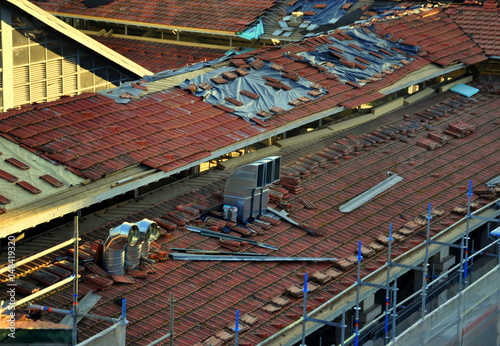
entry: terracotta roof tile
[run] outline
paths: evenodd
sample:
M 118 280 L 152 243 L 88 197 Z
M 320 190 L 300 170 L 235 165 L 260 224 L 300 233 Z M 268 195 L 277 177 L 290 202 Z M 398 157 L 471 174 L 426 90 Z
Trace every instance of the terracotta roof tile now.
M 391 35 L 391 39 L 402 39 L 407 44 L 419 46 L 423 52 L 429 52 L 429 55 L 424 55 L 424 58 L 442 65 L 448 65 L 467 57 L 460 55 L 460 51 L 477 47 L 473 40 L 461 30 L 457 24 L 448 17 L 442 9 L 437 8 L 430 11 L 422 12 L 421 15 L 408 15 L 395 20 L 385 21 L 378 23 L 374 23 L 374 32 L 383 35 Z M 482 60 L 486 60 L 485 56 Z
M 146 4 L 139 1 L 116 0 L 105 5 L 96 6 L 89 10 L 83 2 L 77 1 L 51 0 L 45 3 L 35 3 L 48 12 L 63 13 L 69 15 L 84 15 L 103 19 L 145 23 L 152 26 L 157 25 L 223 31 L 242 32 L 257 20 L 264 12 L 272 7 L 275 1 L 267 0 L 258 0 L 253 2 L 251 7 L 246 2 L 238 1 L 206 1 L 195 6 L 188 2 L 180 2 L 172 0 L 150 2 Z M 158 11 L 160 7 L 168 8 L 168 11 Z
M 500 9 L 497 3 L 495 2 L 486 2 L 483 7 L 478 4 L 472 5 L 450 6 L 445 12 L 466 34 L 484 50 L 487 55 L 500 56 L 500 47 L 498 44 L 499 37 L 498 33 L 498 29 L 492 31 L 492 28 L 498 28 L 500 23 Z M 491 3 L 495 6 L 486 6 L 487 3 Z
M 312 237 L 284 221 L 257 239 L 262 242 L 278 245 L 279 250 L 274 252 L 259 248 L 249 248 L 245 251 L 265 252 L 276 256 L 332 256 L 349 261 L 355 254 L 359 239 L 366 246 L 378 237 L 387 233 L 389 223 L 393 223 L 397 228 L 423 212 L 427 203 L 445 211 L 444 215 L 433 220 L 435 227 L 448 218 L 452 207 L 466 201 L 465 190 L 457 188 L 471 179 L 477 185 L 495 176 L 500 168 L 498 160 L 499 150 L 497 131 L 491 124 L 496 117 L 500 103 L 497 95 L 482 92 L 476 96 L 477 103 L 447 92 L 413 106 L 389 114 L 377 121 L 351 129 L 350 134 L 358 136 L 380 129 L 382 124 L 393 128 L 406 123 L 405 114 L 430 111 L 445 107 L 448 101 L 457 105 L 455 112 L 447 117 L 437 117 L 431 120 L 434 127 L 443 128 L 462 119 L 476 126 L 474 134 L 452 140 L 439 149 L 438 154 L 427 155 L 427 150 L 416 145 L 416 141 L 427 136 L 427 132 L 422 126 L 408 144 L 391 138 L 385 143 L 371 145 L 370 150 L 355 151 L 348 160 L 342 160 L 334 166 L 330 160 L 303 179 L 301 183 L 304 193 L 291 196 L 287 202 L 299 206 L 299 198 L 307 198 L 315 203 L 316 209 L 298 208 L 290 214 L 293 219 L 320 228 L 324 233 L 323 237 Z M 157 272 L 144 281 L 138 281 L 131 290 L 115 285 L 108 290 L 99 292 L 104 297 L 96 310 L 105 315 L 118 312 L 117 306 L 108 303 L 118 296 L 126 296 L 131 303 L 128 313 L 130 345 L 140 345 L 144 334 L 144 319 L 148 319 L 152 325 L 158 326 L 165 321 L 159 314 L 168 311 L 168 300 L 165 296 L 165 290 L 175 294 L 176 344 L 189 345 L 214 337 L 229 324 L 234 323 L 235 309 L 259 317 L 254 325 L 240 334 L 241 342 L 255 343 L 271 335 L 301 316 L 302 300 L 285 295 L 289 287 L 302 284 L 303 273 L 330 270 L 332 265 L 321 263 L 306 265 L 299 263 L 192 262 L 171 260 L 155 264 Z M 368 189 L 384 178 L 388 169 L 404 177 L 404 184 L 395 186 L 351 213 L 343 214 L 338 211 L 339 205 Z M 205 197 L 200 199 L 198 194 L 189 194 L 163 203 L 140 212 L 141 217 L 149 217 L 172 210 L 178 204 L 201 203 L 213 206 L 219 203 L 215 196 L 225 184 L 223 180 L 203 187 Z M 339 291 L 353 284 L 356 278 L 351 269 L 347 271 L 338 269 L 340 277 L 319 286 L 309 297 L 310 308 L 319 305 Z M 192 233 L 173 229 L 171 239 L 161 238 L 157 241 L 162 248 L 177 247 L 203 247 L 209 249 L 220 249 L 218 242 Z M 364 259 L 362 274 L 366 275 L 387 261 L 383 251 Z M 394 253 L 398 254 L 422 242 L 422 236 L 417 232 L 394 244 Z M 302 158 L 311 154 L 306 148 L 299 148 L 283 157 L 287 166 L 294 165 Z M 325 148 L 337 143 L 353 143 L 355 137 L 340 133 L 320 142 Z M 290 301 L 275 312 L 267 312 L 262 308 L 284 294 Z M 83 235 L 89 241 L 103 236 L 108 226 Z M 86 326 L 81 333 L 91 329 L 95 332 L 103 327 L 94 324 Z M 55 293 L 61 303 L 70 299 L 70 294 L 63 298 L 61 293 Z M 325 189 L 325 183 L 334 184 L 335 189 Z M 462 161 L 460 170 L 450 168 Z M 477 145 L 478 140 L 490 145 Z M 482 201 L 475 194 L 473 201 Z M 440 176 L 435 172 L 448 172 Z M 407 220 L 400 219 L 402 213 Z M 148 295 L 143 292 L 147 286 Z M 130 219 L 138 218 L 131 214 Z

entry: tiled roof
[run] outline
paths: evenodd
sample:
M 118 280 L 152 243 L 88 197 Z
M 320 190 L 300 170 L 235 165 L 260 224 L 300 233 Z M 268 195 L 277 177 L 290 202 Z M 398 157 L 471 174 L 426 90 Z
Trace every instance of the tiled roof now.
M 51 102 L 23 107 L 0 115 L 0 131 L 8 138 L 54 161 L 62 163 L 73 173 L 94 180 L 127 167 L 141 163 L 167 172 L 207 158 L 215 151 L 304 117 L 339 106 L 353 108 L 383 97 L 379 90 L 386 88 L 409 73 L 431 62 L 446 65 L 456 62 L 473 63 L 486 59 L 479 48 L 438 8 L 415 15 L 373 23 L 374 33 L 364 26 L 307 39 L 301 42 L 274 48 L 264 48 L 239 55 L 231 59 L 236 72 L 225 78 L 219 77 L 224 83 L 231 83 L 233 78 L 245 78 L 246 74 L 264 67 L 280 71 L 283 77 L 279 89 L 287 90 L 286 80 L 302 77 L 309 81 L 311 92 L 317 91 L 315 85 L 327 88 L 325 95 L 297 99 L 287 110 L 266 109 L 267 116 L 256 116 L 249 122 L 230 114 L 246 96 L 239 93 L 223 96 L 232 102 L 213 105 L 192 93 L 191 86 L 185 90 L 173 88 L 148 95 L 136 100 L 118 104 L 105 94 L 88 93 Z M 327 55 L 328 61 L 312 60 L 311 53 Z M 141 90 L 148 88 L 140 81 L 131 85 Z M 267 92 L 271 95 L 277 86 L 271 82 Z M 387 45 L 382 50 L 372 46 L 381 42 Z M 206 81 L 209 88 L 221 82 Z M 375 34 L 390 35 L 386 41 Z M 402 38 L 407 44 L 391 43 Z M 259 84 L 269 84 L 268 80 L 261 78 Z M 202 90 L 204 85 L 195 85 L 193 89 Z M 238 69 L 245 71 L 242 77 L 238 77 Z M 401 50 L 413 46 L 414 52 Z M 360 58 L 361 52 L 372 61 Z M 365 66 L 370 66 L 370 73 L 365 73 Z M 338 50 L 344 52 L 339 57 Z M 121 97 L 128 98 L 125 92 Z
M 295 295 L 298 286 L 300 292 L 304 272 L 309 274 L 312 281 L 308 298 L 308 308 L 315 308 L 355 282 L 355 253 L 358 241 L 362 241 L 365 249 L 361 275 L 365 276 L 386 262 L 384 239 L 391 223 L 395 231 L 393 252 L 396 256 L 423 242 L 425 235 L 421 231 L 426 229 L 425 219 L 420 216 L 431 202 L 435 215 L 431 221 L 431 234 L 435 234 L 460 218 L 453 210 L 467 203 L 466 187 L 471 180 L 475 189 L 483 187 L 485 182 L 497 176 L 500 169 L 500 141 L 498 136 L 500 101 L 499 94 L 484 92 L 498 87 L 476 85 L 483 90 L 470 99 L 448 91 L 340 133 L 309 146 L 293 147 L 282 153 L 282 184 L 275 187 L 284 189 L 286 177 L 296 182 L 298 186 L 285 189 L 287 197 L 270 200 L 273 207 L 277 202 L 290 210 L 290 215 L 295 221 L 322 232 L 323 236 L 313 237 L 283 221 L 252 239 L 279 247 L 277 251 L 250 246 L 240 249 L 246 252 L 257 252 L 282 257 L 337 257 L 337 263 L 304 263 L 202 262 L 169 260 L 155 264 L 153 273 L 148 274 L 146 279 L 135 279 L 135 284 L 117 284 L 97 292 L 102 298 L 92 310 L 93 314 L 117 317 L 122 309 L 112 302 L 125 297 L 128 303 L 127 345 L 144 345 L 167 333 L 170 293 L 175 297 L 175 345 L 190 346 L 208 340 L 222 344 L 222 338 L 234 336 L 231 330 L 236 310 L 245 318 L 239 337 L 241 344 L 255 345 L 301 317 L 303 300 Z M 225 180 L 219 180 L 187 194 L 161 203 L 84 235 L 84 241 L 104 240 L 109 228 L 126 221 L 132 222 L 146 218 L 173 218 L 192 220 L 198 226 L 209 226 L 187 212 L 186 205 L 198 210 L 221 206 Z M 167 223 L 163 227 L 170 230 L 156 241 L 156 258 L 166 255 L 171 247 L 216 250 L 226 250 L 216 239 L 203 237 L 188 231 L 182 226 L 171 226 Z M 337 208 L 385 179 L 387 170 L 404 177 L 402 181 L 349 213 L 341 213 Z M 71 303 L 71 288 L 43 300 L 43 305 L 67 309 Z M 80 338 L 85 339 L 106 327 L 97 321 L 85 319 L 79 323 Z M 94 287 L 83 279 L 79 287 L 81 296 Z M 430 138 L 437 144 L 430 149 L 417 143 Z M 472 202 L 485 205 L 488 200 L 473 193 Z
M 47 1 L 32 1 L 38 6 L 51 13 L 70 16 L 82 16 L 110 21 L 144 23 L 153 26 L 165 26 L 175 28 L 192 28 L 207 31 L 241 32 L 245 30 L 275 4 L 276 0 L 256 0 L 249 3 L 245 1 L 212 0 L 200 1 L 154 0 L 147 2 L 135 0 L 116 0 L 103 5 L 88 8 L 84 1 L 74 0 L 51 0 Z
M 460 26 L 463 31 L 469 36 L 485 51 L 487 55 L 496 56 L 500 56 L 500 8 L 497 1 L 485 1 L 483 6 L 477 5 L 453 5 L 444 12 L 456 23 Z
M 50 161 L 41 156 L 33 155 L 42 153 L 35 150 L 32 152 L 19 147 L 19 145 L 0 136 L 0 145 L 1 149 L 0 156 L 0 214 L 20 207 L 33 201 L 35 194 L 37 199 L 43 199 L 69 189 L 83 180 L 82 178 L 70 173 L 61 165 Z
M 200 62 L 213 60 L 222 57 L 227 50 L 189 46 L 189 47 L 180 45 L 146 41 L 134 40 L 124 38 L 108 37 L 94 37 L 96 40 L 140 65 L 155 73 L 167 70 L 180 68 Z
M 125 104 L 116 104 L 114 100 L 103 95 L 87 93 L 77 97 L 62 99 L 37 106 L 26 107 L 21 110 L 2 114 L 2 131 L 10 136 L 15 136 L 20 143 L 32 147 L 39 148 L 45 152 L 43 156 L 66 165 L 70 171 L 87 178 L 94 179 L 138 163 L 167 171 L 209 156 L 212 150 L 235 143 L 236 139 L 230 138 L 227 134 L 240 131 L 248 136 L 261 133 L 260 129 L 241 119 L 224 112 L 179 89 L 175 89 L 157 93 L 141 100 Z
M 392 41 L 402 40 L 403 43 L 419 46 L 421 49 L 421 55 L 427 60 L 442 66 L 446 66 L 459 62 L 470 64 L 485 60 L 484 53 L 460 28 L 455 22 L 445 14 L 441 8 L 433 8 L 415 15 L 410 15 L 404 16 L 398 19 L 381 21 L 375 24 L 375 28 L 374 32 L 387 38 Z

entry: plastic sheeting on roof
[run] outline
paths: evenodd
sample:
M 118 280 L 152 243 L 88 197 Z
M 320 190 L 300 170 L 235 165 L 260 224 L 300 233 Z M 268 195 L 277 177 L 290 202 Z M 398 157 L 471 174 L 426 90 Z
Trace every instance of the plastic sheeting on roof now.
M 307 51 L 296 54 L 308 60 L 311 65 L 320 65 L 326 67 L 328 71 L 339 76 L 340 80 L 344 82 L 349 81 L 363 85 L 371 79 L 377 73 L 381 73 L 384 71 L 392 71 L 396 68 L 403 66 L 402 60 L 412 61 L 413 59 L 402 53 L 391 49 L 396 48 L 412 56 L 421 49 L 417 46 L 413 46 L 395 42 L 388 41 L 372 33 L 370 33 L 358 28 L 343 30 L 354 40 L 335 40 L 330 46 L 328 44 L 317 47 L 315 51 Z M 367 68 L 350 67 L 343 64 L 338 57 L 333 56 L 330 47 L 331 45 L 343 51 L 337 53 L 349 62 L 360 62 L 355 58 L 361 58 L 369 62 L 369 64 L 361 63 L 361 65 Z M 381 52 L 380 49 L 384 49 L 390 52 L 393 56 Z M 371 53 L 376 53 L 384 58 L 379 58 Z M 360 49 L 353 47 L 352 45 L 359 47 Z
M 356 4 L 357 0 L 348 1 L 344 0 L 337 0 L 333 1 L 323 0 L 299 0 L 294 4 L 286 8 L 287 14 L 292 14 L 292 12 L 304 12 L 303 19 L 308 21 L 312 24 L 319 25 L 335 24 L 348 10 L 342 7 L 347 3 Z M 320 5 L 327 5 L 323 8 L 319 7 L 314 7 Z M 308 13 L 314 13 L 314 15 L 308 15 Z
M 203 83 L 207 83 L 213 87 L 209 90 L 204 90 L 198 87 L 194 94 L 204 99 L 204 101 L 214 105 L 219 104 L 235 109 L 232 113 L 241 117 L 247 121 L 255 116 L 260 111 L 265 111 L 271 114 L 270 108 L 278 107 L 284 110 L 289 110 L 295 107 L 288 102 L 301 97 L 307 97 L 310 99 L 318 98 L 308 94 L 312 89 L 312 82 L 300 78 L 296 81 L 282 77 L 280 72 L 272 69 L 270 63 L 266 63 L 263 67 L 257 70 L 248 70 L 249 74 L 245 76 L 240 76 L 223 84 L 218 84 L 210 80 L 216 77 L 221 77 L 224 72 L 234 71 L 236 67 L 229 67 L 221 68 L 185 81 L 178 86 L 185 89 L 191 84 L 198 86 Z M 278 89 L 266 84 L 264 77 L 268 77 L 277 79 L 287 86 L 291 88 L 290 90 Z M 241 94 L 242 89 L 258 95 L 257 100 Z M 243 103 L 241 106 L 237 106 L 225 100 L 227 96 Z M 322 88 L 320 92 L 325 93 L 326 89 Z
M 210 67 L 227 60 L 236 53 L 231 51 L 227 55 L 220 58 L 209 61 L 200 62 L 182 68 L 170 70 L 166 70 L 158 73 L 152 76 L 147 76 L 144 78 L 148 81 L 153 81 L 178 75 L 194 71 L 199 70 L 206 67 Z
M 264 32 L 264 27 L 262 21 L 259 19 L 256 24 L 251 27 L 240 34 L 238 36 L 245 39 L 250 40 L 259 38 Z
M 143 91 L 142 89 L 134 88 L 131 82 L 126 82 L 115 88 L 102 91 L 98 92 L 101 94 L 114 99 L 116 103 L 127 103 L 142 93 Z

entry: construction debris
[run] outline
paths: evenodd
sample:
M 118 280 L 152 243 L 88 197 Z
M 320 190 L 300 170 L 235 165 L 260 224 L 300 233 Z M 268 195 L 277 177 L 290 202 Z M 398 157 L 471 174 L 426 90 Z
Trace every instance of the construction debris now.
M 423 138 L 418 140 L 417 140 L 416 144 L 420 146 L 430 150 L 434 150 L 441 147 L 443 145 L 429 138 Z
M 289 214 L 285 211 L 278 211 L 270 207 L 268 207 L 268 211 L 287 221 L 293 225 L 305 231 L 309 234 L 315 236 L 319 236 L 322 234 L 317 231 L 314 231 L 300 224 L 289 217 L 287 215 Z
M 287 288 L 287 293 L 294 297 L 298 298 L 302 297 L 304 293 L 303 288 L 303 286 L 299 284 L 295 285 L 294 285 Z M 309 282 L 308 283 L 307 288 L 309 292 L 313 292 L 317 290 L 320 286 L 316 285 L 315 283 Z
M 192 226 L 186 226 L 187 230 L 198 233 L 205 236 L 218 238 L 221 239 L 225 239 L 240 242 L 245 242 L 249 244 L 270 249 L 274 250 L 278 250 L 278 248 L 274 246 L 266 244 L 245 238 L 245 239 L 238 237 L 231 236 L 223 233 L 212 231 L 205 229 Z
M 342 274 L 338 271 L 332 268 L 331 268 L 324 271 L 317 271 L 311 274 L 310 279 L 313 281 L 323 285 L 341 276 Z
M 306 209 L 316 209 L 316 205 L 315 207 L 314 203 L 307 199 L 303 198 L 299 198 L 299 201 L 303 204 Z

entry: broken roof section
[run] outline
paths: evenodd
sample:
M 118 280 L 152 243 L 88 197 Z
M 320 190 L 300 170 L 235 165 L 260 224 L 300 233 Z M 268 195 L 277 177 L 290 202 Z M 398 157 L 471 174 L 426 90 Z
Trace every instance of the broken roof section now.
M 236 56 L 232 61 L 238 68 L 231 67 L 221 68 L 186 81 L 179 85 L 182 89 L 188 89 L 211 104 L 229 107 L 228 112 L 242 117 L 247 120 L 258 116 L 265 119 L 277 113 L 285 111 L 323 95 L 327 90 L 314 82 L 300 76 L 300 72 L 289 71 L 284 60 L 310 69 L 332 74 L 343 83 L 352 82 L 359 86 L 401 67 L 414 59 L 410 57 L 418 52 L 419 47 L 384 40 L 367 29 L 359 27 L 336 32 L 329 36 L 322 35 L 305 42 L 306 48 L 293 45 L 286 46 L 274 53 L 275 60 L 281 59 L 283 61 L 275 64 L 272 59 L 260 60 L 258 53 L 243 60 Z M 254 54 L 251 52 L 246 56 Z
M 236 68 L 232 66 L 218 69 L 212 72 L 201 75 L 193 79 L 187 80 L 180 84 L 181 88 L 190 90 L 197 96 L 201 97 L 204 101 L 215 105 L 227 107 L 227 111 L 248 120 L 257 115 L 265 119 L 273 115 L 290 109 L 297 105 L 315 98 L 327 91 L 320 86 L 313 87 L 311 82 L 296 75 L 281 74 L 279 70 L 273 69 L 273 64 L 264 62 L 258 59 L 247 59 L 249 66 L 256 66 L 257 69 Z
M 38 6 L 51 13 L 66 17 L 81 18 L 111 22 L 115 20 L 122 23 L 127 22 L 131 24 L 136 23 L 146 24 L 151 27 L 161 27 L 165 29 L 181 29 L 190 31 L 234 34 L 243 32 L 247 29 L 268 10 L 275 4 L 276 0 L 258 0 L 252 1 L 251 6 L 247 1 L 239 0 L 214 0 L 200 1 L 152 0 L 147 2 L 139 1 L 119 0 L 93 7 L 90 11 L 83 1 L 75 0 L 49 0 L 41 2 L 35 2 Z
M 341 0 L 332 1 L 320 0 L 298 0 L 294 1 L 291 1 L 289 6 L 287 7 L 286 11 L 288 15 L 297 16 L 302 22 L 308 26 L 302 26 L 302 27 L 311 29 L 311 26 L 317 27 L 319 26 L 336 23 L 347 11 L 351 6 L 358 2 L 355 0 L 351 1 Z
M 327 38 L 332 43 L 319 46 L 312 50 L 297 53 L 297 55 L 309 61 L 312 66 L 318 65 L 326 68 L 328 72 L 335 74 L 343 83 L 348 81 L 363 85 L 371 79 L 376 77 L 383 73 L 391 72 L 413 61 L 420 49 L 419 47 L 398 42 L 389 41 L 375 34 L 365 27 L 357 27 L 335 32 L 334 32 Z

